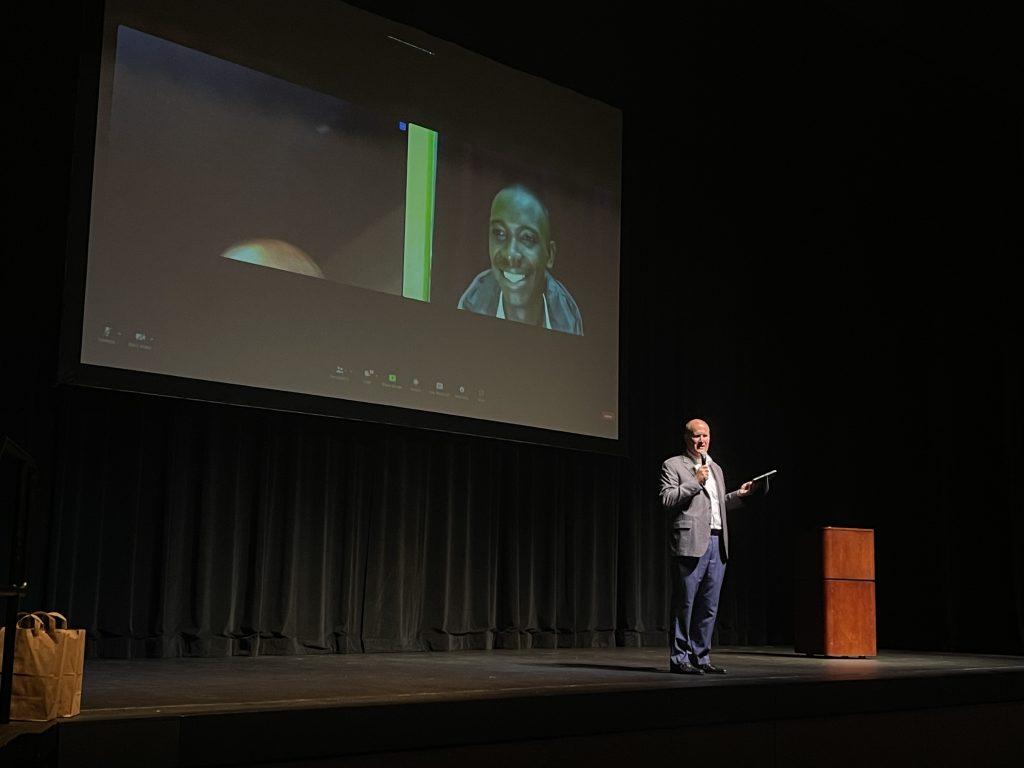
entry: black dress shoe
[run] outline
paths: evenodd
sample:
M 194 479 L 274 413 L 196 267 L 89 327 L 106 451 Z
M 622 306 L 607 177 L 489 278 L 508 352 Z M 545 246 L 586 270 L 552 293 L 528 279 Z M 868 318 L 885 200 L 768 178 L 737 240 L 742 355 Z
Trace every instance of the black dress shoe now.
M 724 668 L 714 666 L 710 664 L 699 666 L 699 668 L 702 672 L 708 674 L 717 674 L 721 675 L 727 673 L 727 670 Z
M 675 674 L 696 675 L 702 675 L 703 673 L 702 669 L 688 664 L 678 665 L 674 664 L 670 664 L 670 672 Z

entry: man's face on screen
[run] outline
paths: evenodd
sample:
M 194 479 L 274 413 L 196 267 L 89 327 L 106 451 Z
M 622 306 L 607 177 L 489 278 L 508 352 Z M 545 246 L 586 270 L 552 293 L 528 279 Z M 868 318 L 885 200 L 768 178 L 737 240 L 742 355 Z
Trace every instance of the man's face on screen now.
M 532 194 L 522 188 L 510 187 L 499 192 L 492 203 L 489 236 L 489 250 L 493 272 L 501 288 L 504 301 L 512 306 L 527 307 L 541 302 L 548 271 L 554 264 L 555 243 L 549 239 L 549 222 L 543 206 Z

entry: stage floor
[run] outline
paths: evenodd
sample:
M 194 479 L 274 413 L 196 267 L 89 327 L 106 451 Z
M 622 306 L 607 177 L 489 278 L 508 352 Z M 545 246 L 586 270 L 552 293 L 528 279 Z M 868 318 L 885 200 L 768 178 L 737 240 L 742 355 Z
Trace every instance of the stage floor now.
M 826 659 L 796 655 L 791 648 L 716 648 L 714 661 L 728 670 L 727 676 L 685 676 L 668 673 L 667 653 L 659 649 L 578 649 L 433 653 L 395 653 L 206 659 L 131 660 L 91 660 L 86 667 L 81 718 L 92 718 L 248 711 L 262 709 L 361 706 L 403 702 L 503 698 L 526 695 L 612 692 L 687 687 L 692 688 L 920 678 L 993 672 L 1024 671 L 1024 657 L 1013 657 L 886 652 L 869 659 Z
M 724 739 L 738 765 L 861 765 L 883 753 L 917 765 L 969 759 L 972 765 L 1016 765 L 1024 746 L 1024 657 L 884 652 L 871 659 L 812 659 L 785 648 L 717 648 L 713 661 L 729 670 L 726 676 L 682 676 L 669 673 L 663 649 L 580 649 L 290 656 L 246 658 L 87 661 L 81 716 L 48 724 L 15 723 L 0 727 L 0 755 L 20 755 L 25 765 L 278 766 L 477 765 L 485 763 L 600 764 L 605 757 L 626 760 L 639 749 L 654 760 L 705 748 L 711 758 Z M 960 747 L 965 732 L 984 747 Z

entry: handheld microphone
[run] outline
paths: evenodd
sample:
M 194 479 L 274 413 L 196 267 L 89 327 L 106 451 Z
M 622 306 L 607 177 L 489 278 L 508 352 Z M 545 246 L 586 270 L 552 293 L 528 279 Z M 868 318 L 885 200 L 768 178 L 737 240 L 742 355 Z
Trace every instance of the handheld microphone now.
M 706 452 L 702 451 L 700 452 L 701 460 L 701 466 L 705 466 L 707 462 L 707 456 Z

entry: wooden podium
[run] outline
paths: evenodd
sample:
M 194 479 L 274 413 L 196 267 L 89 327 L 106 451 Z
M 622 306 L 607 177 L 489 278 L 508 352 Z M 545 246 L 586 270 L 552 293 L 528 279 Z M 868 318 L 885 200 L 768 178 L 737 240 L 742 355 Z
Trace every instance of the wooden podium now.
M 798 542 L 795 593 L 795 649 L 797 653 L 835 657 L 867 657 L 876 655 L 876 630 L 873 529 L 826 527 L 801 536 Z

